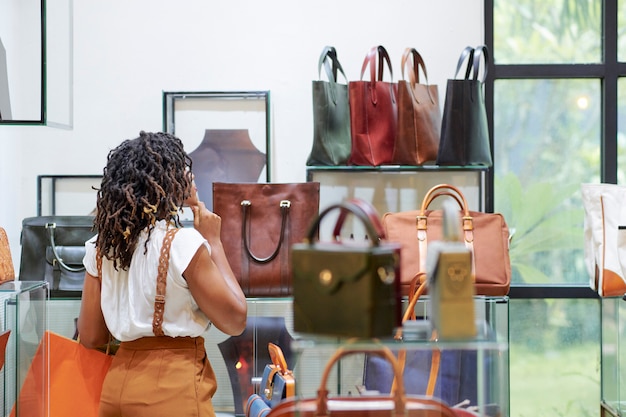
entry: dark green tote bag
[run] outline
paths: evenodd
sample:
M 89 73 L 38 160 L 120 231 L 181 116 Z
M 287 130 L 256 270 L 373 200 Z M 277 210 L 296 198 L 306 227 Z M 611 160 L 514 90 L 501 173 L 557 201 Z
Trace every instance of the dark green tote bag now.
M 312 82 L 312 92 L 314 131 L 313 143 L 311 151 L 307 161 L 307 166 L 329 166 L 346 165 L 351 149 L 350 112 L 349 108 L 347 79 L 340 63 L 337 58 L 336 48 L 326 45 L 320 56 L 318 67 L 319 80 Z M 323 65 L 328 81 L 321 80 L 321 69 Z M 346 84 L 338 83 L 338 72 L 346 79 Z

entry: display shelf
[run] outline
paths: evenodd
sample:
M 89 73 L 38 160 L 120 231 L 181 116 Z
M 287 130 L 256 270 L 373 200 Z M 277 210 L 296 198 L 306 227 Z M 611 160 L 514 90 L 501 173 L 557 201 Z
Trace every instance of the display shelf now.
M 622 297 L 609 297 L 601 299 L 601 416 L 622 416 L 626 415 L 626 363 L 626 300 Z
M 248 327 L 242 336 L 231 337 L 214 328 L 209 329 L 204 335 L 207 354 L 218 381 L 218 389 L 213 399 L 214 409 L 220 413 L 243 415 L 243 406 L 247 396 L 255 391 L 265 365 L 270 361 L 266 343 L 271 340 L 283 349 L 290 367 L 296 375 L 298 392 L 303 395 L 314 395 L 319 385 L 322 371 L 332 352 L 341 339 L 333 338 L 325 345 L 319 341 L 312 342 L 309 335 L 294 333 L 292 297 L 278 298 L 248 298 Z M 476 319 L 482 324 L 483 334 L 489 334 L 488 346 L 480 346 L 484 352 L 499 352 L 500 361 L 508 365 L 508 352 L 502 349 L 508 344 L 508 297 L 475 297 Z M 71 338 L 75 331 L 75 323 L 80 307 L 80 299 L 58 299 L 48 300 L 49 330 Z M 355 357 L 342 360 L 340 379 L 335 371 L 331 376 L 336 393 L 355 392 L 355 382 L 363 379 L 364 362 Z M 416 305 L 416 315 L 427 319 L 429 297 L 424 295 Z M 499 385 L 503 391 L 502 395 L 508 396 L 508 374 L 499 377 Z M 415 346 L 422 350 L 427 349 L 433 345 L 421 343 Z M 508 366 L 502 365 L 498 372 L 508 373 Z M 234 374 L 233 370 L 238 367 L 240 371 Z M 458 346 L 450 343 L 447 347 Z
M 429 189 L 438 184 L 447 183 L 459 188 L 466 198 L 470 210 L 483 211 L 485 207 L 485 185 L 486 167 L 446 167 L 431 165 L 423 166 L 381 166 L 377 167 L 361 166 L 307 166 L 307 181 L 320 182 L 320 209 L 350 198 L 360 198 L 372 204 L 381 216 L 388 212 L 395 212 L 417 210 L 421 207 L 422 199 Z M 324 239 L 330 236 L 331 231 L 329 222 L 320 226 L 320 238 Z M 347 232 L 358 236 L 362 231 L 358 225 L 348 225 Z M 435 200 L 431 208 L 440 208 L 441 201 Z
M 430 359 L 433 350 L 438 350 L 442 356 L 438 384 L 435 389 L 435 396 L 452 401 L 451 390 L 457 390 L 459 401 L 467 400 L 480 410 L 480 415 L 487 416 L 496 415 L 509 416 L 508 327 L 508 297 L 475 297 L 475 309 L 479 334 L 474 340 L 434 341 L 425 335 L 415 340 L 402 342 L 391 338 L 374 340 L 357 340 L 296 334 L 292 349 L 297 356 L 295 368 L 297 395 L 303 398 L 315 397 L 324 367 L 339 347 L 347 347 L 364 352 L 341 359 L 329 376 L 328 388 L 330 395 L 358 395 L 362 391 L 372 395 L 372 387 L 383 393 L 380 386 L 371 387 L 372 381 L 381 381 L 381 360 L 375 361 L 368 359 L 367 352 L 385 347 L 395 352 L 404 349 L 413 364 L 417 363 L 405 381 L 407 392 L 420 395 L 425 393 L 425 383 L 428 379 L 431 364 Z M 416 305 L 416 315 L 427 324 L 430 299 L 424 295 Z M 387 372 L 384 376 L 390 384 L 391 373 Z
M 12 281 L 0 285 L 0 314 L 2 315 L 3 331 L 7 330 L 11 331 L 8 341 L 1 381 L 3 385 L 2 409 L 5 416 L 9 415 L 15 404 L 21 387 L 28 372 L 37 349 L 47 328 L 47 301 L 50 297 L 47 282 L 43 281 Z M 30 372 L 41 376 L 41 381 L 44 381 L 43 363 L 39 369 L 30 369 Z M 16 407 L 14 417 L 21 417 L 20 410 Z M 41 403 L 43 408 L 44 403 L 43 392 L 41 392 Z

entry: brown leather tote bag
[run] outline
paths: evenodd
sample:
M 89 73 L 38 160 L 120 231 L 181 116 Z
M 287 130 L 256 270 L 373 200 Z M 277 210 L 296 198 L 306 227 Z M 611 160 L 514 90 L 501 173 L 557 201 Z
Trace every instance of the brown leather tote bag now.
M 420 166 L 430 161 L 434 163 L 437 157 L 440 136 L 441 120 L 441 111 L 439 105 L 438 86 L 428 84 L 427 71 L 423 58 L 415 48 L 407 48 L 402 56 L 401 65 L 402 79 L 398 81 L 398 124 L 393 157 L 393 164 Z M 420 84 L 419 71 L 420 67 L 424 75 L 424 84 Z M 408 74 L 408 80 L 405 79 L 405 68 L 409 69 Z
M 290 246 L 305 239 L 309 225 L 319 213 L 319 182 L 289 183 L 230 183 L 214 182 L 213 187 L 213 211 L 222 218 L 221 237 L 227 258 L 244 292 L 247 297 L 275 297 L 288 296 L 292 294 Z

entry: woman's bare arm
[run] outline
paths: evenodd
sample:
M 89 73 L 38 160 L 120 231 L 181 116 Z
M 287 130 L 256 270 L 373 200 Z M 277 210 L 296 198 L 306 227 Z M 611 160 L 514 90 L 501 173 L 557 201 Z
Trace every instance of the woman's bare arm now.
M 80 343 L 89 348 L 93 348 L 101 346 L 109 342 L 110 333 L 107 327 L 102 313 L 100 301 L 101 291 L 101 283 L 99 278 L 86 273 L 83 288 L 80 312 L 77 323 Z
M 194 215 L 194 226 L 207 240 L 211 248 L 211 255 L 204 245 L 199 248 L 183 275 L 189 286 L 191 293 L 201 309 L 218 329 L 229 335 L 239 335 L 245 330 L 247 315 L 247 302 L 227 260 L 220 237 L 221 229 L 221 221 L 220 217 L 208 210 L 203 203 L 199 201 L 198 205 L 192 207 Z

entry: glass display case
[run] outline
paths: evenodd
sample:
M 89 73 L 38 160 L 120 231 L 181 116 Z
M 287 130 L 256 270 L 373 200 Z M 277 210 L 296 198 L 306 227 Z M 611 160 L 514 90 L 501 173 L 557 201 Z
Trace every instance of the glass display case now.
M 360 198 L 372 204 L 381 216 L 388 212 L 396 212 L 418 210 L 427 191 L 435 185 L 446 183 L 458 187 L 465 197 L 470 210 L 482 211 L 486 208 L 485 193 L 485 176 L 487 167 L 443 167 L 431 165 L 423 166 L 381 166 L 377 167 L 361 166 L 307 166 L 307 181 L 320 182 L 320 209 L 350 198 Z M 320 227 L 320 237 L 323 239 L 329 236 L 331 221 Z M 441 208 L 441 200 L 433 201 L 432 208 Z
M 246 399 L 258 390 L 265 365 L 271 362 L 267 345 L 269 341 L 281 346 L 289 367 L 295 373 L 297 395 L 314 396 L 318 388 L 324 367 L 334 351 L 343 341 L 337 338 L 322 340 L 293 331 L 292 297 L 280 298 L 248 298 L 248 325 L 241 336 L 229 336 L 214 328 L 209 329 L 204 335 L 207 353 L 218 382 L 218 389 L 213 399 L 216 412 L 244 416 Z M 456 352 L 468 351 L 470 359 L 485 372 L 471 373 L 489 382 L 489 392 L 483 392 L 489 401 L 497 403 L 503 417 L 508 415 L 508 297 L 475 297 L 476 318 L 482 338 L 465 343 L 441 344 L 423 341 L 412 343 L 408 350 L 426 352 L 435 347 Z M 337 394 L 356 393 L 356 385 L 363 385 L 366 358 L 362 355 L 343 359 L 331 375 L 332 392 Z M 80 307 L 80 299 L 53 299 L 48 302 L 49 329 L 66 337 L 73 337 L 75 330 L 75 323 Z M 429 297 L 423 295 L 416 307 L 416 317 L 428 319 Z M 395 349 L 399 346 L 391 340 L 385 343 Z M 479 360 L 490 363 L 487 367 L 477 364 Z
M 43 281 L 13 281 L 0 285 L 0 313 L 2 317 L 2 332 L 10 331 L 5 354 L 5 364 L 1 371 L 3 377 L 0 380 L 3 385 L 2 409 L 3 415 L 7 416 L 14 410 L 12 416 L 20 417 L 20 411 L 15 402 L 28 372 L 33 373 L 40 376 L 43 384 L 45 376 L 43 364 L 37 369 L 31 369 L 31 364 L 47 327 L 47 302 L 49 293 L 47 283 Z M 44 404 L 42 391 L 41 404 Z
M 279 345 L 282 349 L 290 369 L 294 371 L 297 395 L 307 397 L 316 395 L 325 365 L 339 346 L 346 342 L 340 338 L 321 338 L 293 332 L 292 298 L 257 298 L 248 300 L 248 328 L 241 336 L 229 337 L 215 329 L 210 329 L 205 336 L 208 355 L 218 380 L 218 391 L 213 399 L 215 411 L 243 415 L 246 401 L 250 394 L 258 392 L 258 387 L 264 368 L 270 361 L 267 345 L 270 341 Z M 475 311 L 480 335 L 474 340 L 459 342 L 435 342 L 423 340 L 400 344 L 393 340 L 381 342 L 396 351 L 399 347 L 407 348 L 408 354 L 428 354 L 434 349 L 439 349 L 444 359 L 441 369 L 445 368 L 450 355 L 456 358 L 450 359 L 460 366 L 462 357 L 464 362 L 462 375 L 468 386 L 483 386 L 473 394 L 483 409 L 498 410 L 501 416 L 508 416 L 509 405 L 508 348 L 508 297 L 475 297 Z M 331 373 L 329 386 L 331 394 L 356 395 L 366 382 L 367 357 L 363 354 L 343 358 Z M 424 295 L 416 305 L 416 316 L 428 320 L 429 298 Z M 361 340 L 356 346 L 365 350 L 374 349 L 377 345 Z
M 622 297 L 607 297 L 601 299 L 601 416 L 626 416 L 626 386 L 623 382 L 626 375 L 626 300 Z

